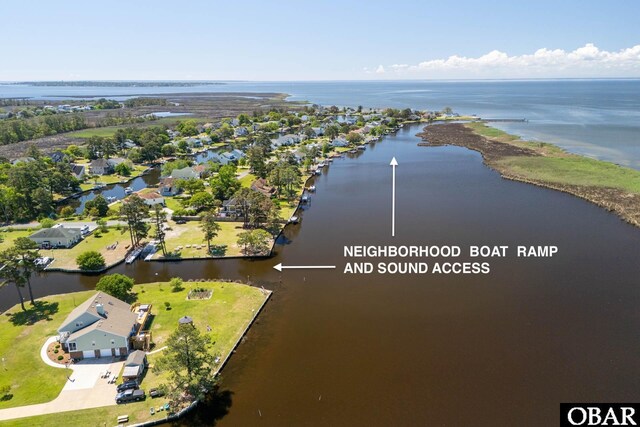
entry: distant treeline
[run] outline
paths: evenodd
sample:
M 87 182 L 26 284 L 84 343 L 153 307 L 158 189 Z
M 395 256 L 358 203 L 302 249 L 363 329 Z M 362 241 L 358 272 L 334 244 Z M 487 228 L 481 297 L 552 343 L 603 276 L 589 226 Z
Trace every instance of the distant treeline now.
M 222 85 L 225 83 L 215 82 L 176 81 L 160 81 L 156 82 L 152 81 L 35 81 L 33 82 L 17 82 L 13 84 L 36 86 L 59 87 L 136 87 L 188 87 L 208 85 Z
M 143 117 L 119 114 L 117 115 L 109 115 L 99 120 L 92 126 L 88 123 L 83 115 L 79 114 L 66 114 L 64 115 L 55 115 L 41 116 L 25 119 L 17 118 L 4 120 L 0 121 L 0 145 L 5 145 L 34 139 L 42 137 L 94 127 L 116 126 L 126 124 L 141 123 L 156 119 L 156 116 L 147 116 Z
M 163 98 L 145 97 L 139 97 L 133 98 L 124 101 L 124 105 L 129 108 L 135 107 L 150 106 L 164 106 L 168 105 L 167 100 Z
M 24 98 L 1 98 L 0 101 L 0 106 L 17 106 L 30 105 L 31 102 L 28 99 Z

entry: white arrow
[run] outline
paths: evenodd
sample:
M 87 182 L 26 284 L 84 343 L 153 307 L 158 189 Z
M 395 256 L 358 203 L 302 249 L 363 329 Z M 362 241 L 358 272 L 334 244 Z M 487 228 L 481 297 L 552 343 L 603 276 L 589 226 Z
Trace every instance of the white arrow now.
M 280 263 L 272 267 L 278 271 L 282 271 L 284 269 L 334 269 L 337 267 L 332 265 L 316 266 L 284 266 Z
M 396 183 L 395 185 L 396 179 L 396 166 L 399 164 L 394 156 L 389 164 L 392 166 L 392 222 L 392 226 L 391 231 L 392 237 L 395 237 L 395 191 Z

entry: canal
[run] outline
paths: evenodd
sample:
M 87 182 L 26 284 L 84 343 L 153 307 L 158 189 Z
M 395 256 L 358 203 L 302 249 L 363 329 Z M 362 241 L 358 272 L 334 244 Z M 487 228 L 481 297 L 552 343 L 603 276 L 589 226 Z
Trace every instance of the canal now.
M 479 154 L 457 147 L 417 147 L 418 126 L 407 127 L 351 158 L 338 159 L 315 180 L 317 191 L 298 225 L 287 227 L 270 260 L 236 260 L 164 263 L 149 262 L 121 265 L 108 272 L 129 274 L 139 283 L 179 276 L 185 279 L 213 278 L 240 279 L 276 292 L 223 372 L 219 399 L 185 419 L 183 425 L 251 426 L 314 425 L 354 426 L 393 425 L 557 425 L 559 402 L 594 401 L 634 402 L 640 399 L 635 373 L 640 369 L 640 309 L 639 264 L 640 231 L 590 203 L 561 193 L 503 179 L 483 165 Z M 344 275 L 343 245 L 470 245 L 558 245 L 559 253 L 552 258 L 492 258 L 490 275 Z M 51 272 L 34 280 L 37 296 L 92 288 L 99 277 Z M 394 156 L 398 159 L 396 238 L 390 237 L 391 160 Z M 334 271 L 286 270 L 280 274 L 271 267 L 280 262 L 286 265 L 337 265 Z M 15 303 L 14 289 L 0 289 L 3 307 Z

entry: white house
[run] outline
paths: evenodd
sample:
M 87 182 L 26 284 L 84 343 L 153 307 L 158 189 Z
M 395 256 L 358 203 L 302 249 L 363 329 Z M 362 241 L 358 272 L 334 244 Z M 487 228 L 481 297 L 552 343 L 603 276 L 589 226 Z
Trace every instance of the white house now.
M 82 239 L 81 229 L 77 228 L 65 228 L 61 226 L 60 227 L 46 228 L 41 229 L 30 235 L 29 239 L 35 242 L 41 248 L 69 248 L 73 246 Z
M 178 169 L 174 169 L 171 174 L 171 177 L 177 179 L 197 179 L 200 177 L 199 173 L 195 171 L 193 167 L 184 167 L 186 168 Z
M 159 192 L 155 191 L 149 191 L 151 192 L 146 192 L 140 193 L 138 194 L 141 199 L 148 205 L 151 206 L 160 205 L 164 205 L 165 201 L 164 198 Z

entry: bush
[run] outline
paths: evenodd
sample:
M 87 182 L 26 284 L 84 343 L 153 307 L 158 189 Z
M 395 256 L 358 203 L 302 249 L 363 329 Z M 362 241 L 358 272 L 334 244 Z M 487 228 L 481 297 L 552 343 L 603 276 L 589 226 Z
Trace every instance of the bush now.
M 73 216 L 75 214 L 75 210 L 70 206 L 66 206 L 62 208 L 60 212 L 60 215 L 65 218 L 69 218 Z
M 127 300 L 134 285 L 134 280 L 122 274 L 112 274 L 101 277 L 96 286 L 96 290 L 104 292 L 121 300 Z
M 171 291 L 174 292 L 179 292 L 183 290 L 184 289 L 183 285 L 183 281 L 180 277 L 175 277 L 170 280 Z
M 171 309 L 171 305 L 170 302 L 164 302 L 165 308 L 166 310 L 170 310 Z
M 58 348 L 57 350 L 56 348 L 54 351 L 54 354 L 58 354 L 59 352 Z
M 79 255 L 76 259 L 77 264 L 82 271 L 95 271 L 103 269 L 105 266 L 105 260 L 103 256 L 99 253 L 95 251 L 88 251 Z
M 55 221 L 49 218 L 45 218 L 40 221 L 41 228 L 49 228 L 53 227 L 54 224 L 55 226 Z
M 57 357 L 58 362 L 59 361 L 64 359 L 65 358 L 61 355 Z
M 56 344 L 55 347 L 55 349 L 59 349 L 61 347 L 60 344 Z

